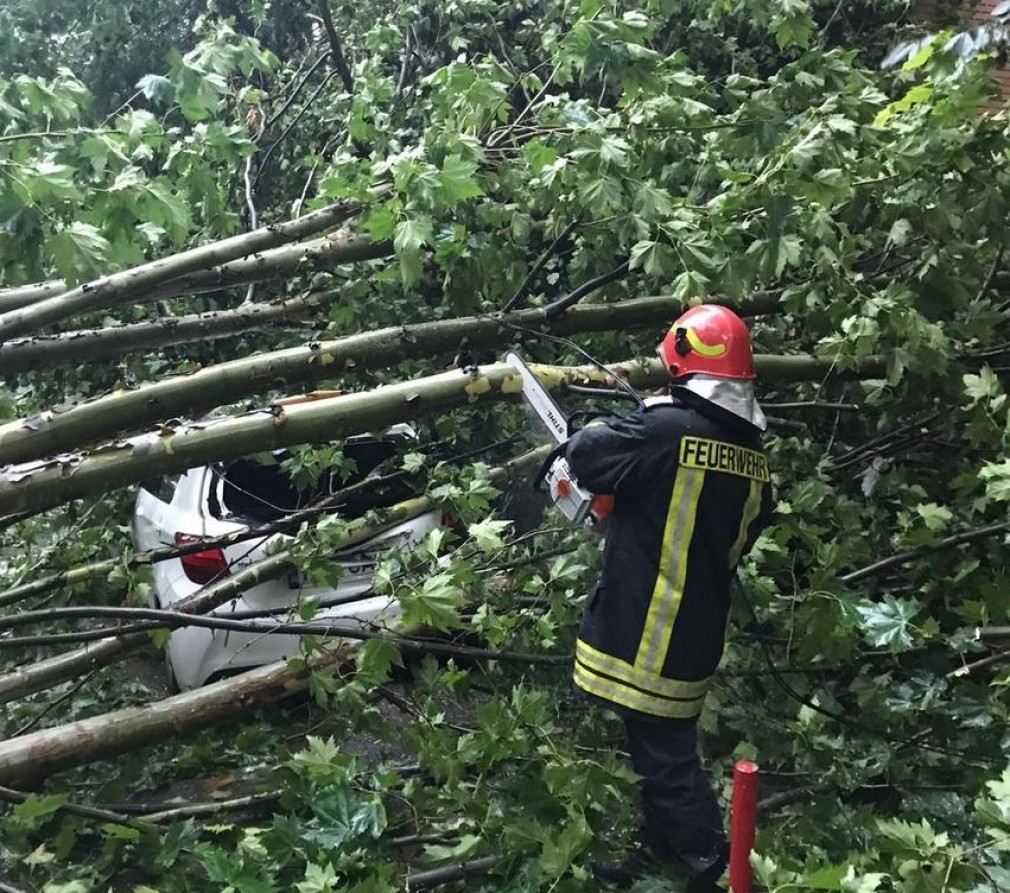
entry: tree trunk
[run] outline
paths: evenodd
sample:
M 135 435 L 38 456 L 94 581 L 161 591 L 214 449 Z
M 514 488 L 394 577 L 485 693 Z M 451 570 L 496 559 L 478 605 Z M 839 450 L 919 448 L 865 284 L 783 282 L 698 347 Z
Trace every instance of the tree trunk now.
M 316 312 L 340 297 L 341 291 L 317 292 L 276 303 L 262 303 L 245 305 L 232 310 L 163 318 L 141 323 L 62 333 L 58 335 L 13 340 L 4 344 L 0 353 L 0 376 L 102 359 L 112 364 L 125 354 L 164 346 L 219 339 L 302 318 Z
M 291 221 L 261 228 L 252 232 L 228 238 L 80 285 L 62 294 L 41 300 L 27 307 L 0 313 L 0 340 L 38 332 L 45 326 L 87 311 L 116 304 L 126 295 L 157 288 L 172 280 L 281 245 L 299 240 L 346 221 L 361 208 L 356 202 L 340 202 Z
M 141 706 L 124 709 L 0 742 L 0 783 L 22 787 L 33 786 L 54 772 L 124 753 L 147 745 L 165 741 L 246 713 L 253 707 L 297 692 L 307 687 L 312 672 L 344 661 L 356 648 L 344 644 L 313 660 L 308 667 L 293 669 L 285 662 L 274 663 L 201 688 Z
M 575 333 L 667 325 L 683 308 L 678 300 L 663 295 L 610 304 L 580 305 L 549 321 L 542 310 L 527 310 L 504 317 L 468 317 L 385 329 L 258 355 L 212 366 L 187 376 L 165 379 L 130 391 L 118 392 L 56 413 L 52 411 L 0 425 L 0 464 L 24 462 L 83 447 L 166 419 L 187 417 L 261 392 L 336 377 L 348 371 L 379 367 L 408 358 L 428 358 L 457 350 L 465 337 L 472 348 L 491 348 L 497 356 L 508 346 L 530 336 L 512 326 L 565 335 Z M 738 309 L 745 314 L 773 312 L 778 306 L 774 296 L 763 296 Z
M 0 515 L 42 511 L 76 498 L 101 494 L 130 483 L 260 451 L 301 444 L 330 442 L 481 401 L 517 398 L 520 392 L 520 377 L 510 365 L 498 362 L 470 373 L 457 370 L 365 391 L 287 405 L 274 405 L 238 416 L 195 422 L 114 442 L 89 453 L 65 454 L 0 470 Z M 766 380 L 820 380 L 837 370 L 833 362 L 804 356 L 775 356 L 756 358 L 759 375 Z M 539 366 L 534 369 L 547 388 L 557 390 L 569 382 L 605 384 L 610 375 L 595 367 L 565 367 Z M 669 378 L 658 359 L 611 364 L 610 369 L 639 388 L 665 385 Z M 861 374 L 879 374 L 880 362 L 862 365 Z M 333 358 L 322 352 L 316 358 L 319 365 L 330 366 Z
M 109 306 L 131 302 L 149 303 L 170 298 L 197 294 L 257 282 L 288 278 L 299 272 L 322 269 L 342 264 L 389 257 L 393 252 L 391 243 L 374 243 L 369 237 L 342 230 L 319 238 L 267 250 L 224 264 L 173 279 L 153 289 L 143 288 L 122 291 Z M 66 292 L 69 286 L 62 280 L 51 280 L 30 285 L 0 289 L 0 312 L 14 310 Z
M 21 286 L 16 286 L 0 289 L 0 313 L 20 308 L 37 302 L 41 300 L 59 295 L 67 291 L 67 284 L 62 280 L 48 280 Z
M 316 239 L 282 246 L 174 279 L 153 290 L 146 290 L 128 294 L 116 303 L 139 301 L 148 303 L 169 298 L 193 295 L 258 282 L 287 279 L 299 273 L 330 268 L 342 264 L 373 260 L 391 256 L 394 252 L 390 242 L 375 243 L 370 237 L 343 230 Z

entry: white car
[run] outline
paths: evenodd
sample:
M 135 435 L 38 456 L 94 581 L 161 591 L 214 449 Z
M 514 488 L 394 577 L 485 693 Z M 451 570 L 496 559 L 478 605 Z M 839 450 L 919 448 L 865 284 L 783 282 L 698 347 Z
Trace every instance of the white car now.
M 325 474 L 312 489 L 299 489 L 277 464 L 269 465 L 247 458 L 200 467 L 140 487 L 131 530 L 136 548 L 143 551 L 194 543 L 273 521 L 374 473 L 397 450 L 392 436 L 380 438 L 366 435 L 349 439 L 342 444 L 344 456 L 354 459 L 358 471 L 349 479 Z M 337 619 L 359 623 L 395 623 L 400 609 L 394 598 L 369 596 L 377 554 L 393 547 L 412 548 L 443 522 L 439 512 L 429 512 L 387 529 L 378 536 L 333 557 L 342 570 L 337 588 L 322 588 L 306 583 L 296 571 L 254 587 L 215 610 L 213 614 L 268 610 L 295 616 L 298 604 L 312 598 L 321 606 L 314 619 Z M 175 683 L 181 690 L 198 687 L 216 676 L 299 655 L 300 637 L 293 635 L 245 633 L 184 627 L 171 632 L 166 648 L 166 659 Z M 150 601 L 153 607 L 167 609 L 206 586 L 265 557 L 287 534 L 277 534 L 220 548 L 212 548 L 154 564 Z M 413 435 L 409 428 L 390 435 Z M 283 460 L 284 450 L 274 454 Z

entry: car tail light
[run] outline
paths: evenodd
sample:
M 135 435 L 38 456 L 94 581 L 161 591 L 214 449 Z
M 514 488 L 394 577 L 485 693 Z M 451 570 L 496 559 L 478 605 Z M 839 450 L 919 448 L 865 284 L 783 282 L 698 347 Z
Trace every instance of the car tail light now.
M 468 534 L 466 529 L 456 517 L 447 512 L 443 512 L 440 521 L 441 526 L 456 534 L 463 539 L 467 538 Z
M 222 549 L 216 548 L 194 552 L 180 556 L 181 563 L 186 577 L 192 582 L 198 584 L 207 584 L 229 575 L 229 566 Z M 179 546 L 189 546 L 200 542 L 203 537 L 178 532 L 175 536 L 175 543 Z

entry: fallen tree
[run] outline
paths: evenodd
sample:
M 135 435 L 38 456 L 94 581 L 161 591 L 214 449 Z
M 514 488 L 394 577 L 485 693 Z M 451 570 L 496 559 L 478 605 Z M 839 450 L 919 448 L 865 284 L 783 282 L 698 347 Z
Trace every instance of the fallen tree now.
M 103 440 L 167 419 L 191 416 L 250 395 L 335 377 L 351 371 L 382 367 L 403 359 L 432 356 L 456 350 L 465 339 L 473 347 L 499 349 L 542 332 L 562 335 L 666 324 L 682 309 L 679 301 L 670 297 L 649 297 L 612 304 L 598 304 L 571 308 L 562 315 L 548 320 L 544 310 L 523 311 L 504 317 L 468 317 L 387 328 L 283 350 L 262 353 L 212 366 L 185 376 L 170 378 L 74 406 L 0 424 L 0 464 L 37 459 Z M 747 314 L 772 312 L 777 304 L 775 295 L 758 295 L 740 311 Z
M 342 202 L 310 213 L 295 220 L 266 227 L 216 242 L 77 286 L 69 291 L 39 300 L 27 306 L 0 313 L 0 341 L 21 335 L 34 333 L 51 324 L 87 311 L 114 305 L 129 296 L 156 288 L 183 276 L 227 263 L 287 243 L 297 241 L 345 222 L 361 210 L 356 202 Z
M 454 370 L 422 379 L 290 405 L 277 404 L 236 417 L 165 426 L 159 431 L 114 442 L 88 453 L 66 454 L 0 469 L 0 513 L 9 514 L 41 511 L 72 499 L 98 494 L 152 477 L 173 473 L 211 462 L 286 446 L 333 441 L 431 415 L 476 402 L 518 398 L 522 382 L 511 365 L 499 363 L 468 371 Z M 606 383 L 617 375 L 636 387 L 660 387 L 669 380 L 658 359 L 611 364 L 607 372 L 595 367 L 533 367 L 548 389 L 556 390 L 567 384 Z M 756 357 L 759 374 L 767 381 L 820 380 L 837 372 L 832 362 L 804 356 Z M 885 364 L 874 358 L 860 365 L 854 374 L 866 376 L 879 375 Z M 326 366 L 325 355 L 318 355 L 317 363 Z
M 54 335 L 12 340 L 4 344 L 0 353 L 0 375 L 8 375 L 103 359 L 111 362 L 125 355 L 168 345 L 175 346 L 197 341 L 214 340 L 298 320 L 323 309 L 340 298 L 340 290 L 330 290 L 323 292 L 315 292 L 278 302 L 242 305 L 234 309 L 181 316 L 168 316 L 146 322 L 113 326 L 96 329 L 66 332 Z
M 260 282 L 287 279 L 299 273 L 310 272 L 343 264 L 388 257 L 392 252 L 392 246 L 349 231 L 341 230 L 316 239 L 264 250 L 239 259 L 171 279 L 154 287 L 146 286 L 142 280 L 120 290 L 103 304 L 105 308 L 128 303 L 150 303 L 171 298 L 188 296 Z M 65 293 L 69 290 L 64 280 L 52 280 L 36 284 L 0 289 L 0 313 L 16 310 Z

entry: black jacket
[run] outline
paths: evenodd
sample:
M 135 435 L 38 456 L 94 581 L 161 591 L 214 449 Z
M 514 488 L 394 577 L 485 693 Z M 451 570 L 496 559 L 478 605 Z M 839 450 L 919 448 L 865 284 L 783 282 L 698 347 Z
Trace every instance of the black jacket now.
M 580 688 L 618 708 L 660 717 L 687 718 L 697 716 L 723 651 L 732 575 L 739 560 L 750 548 L 772 513 L 770 477 L 759 430 L 709 402 L 693 398 L 655 406 L 624 416 L 595 421 L 574 435 L 567 447 L 567 457 L 574 476 L 592 493 L 616 495 L 606 537 L 603 574 L 588 600 L 577 644 L 575 682 Z

